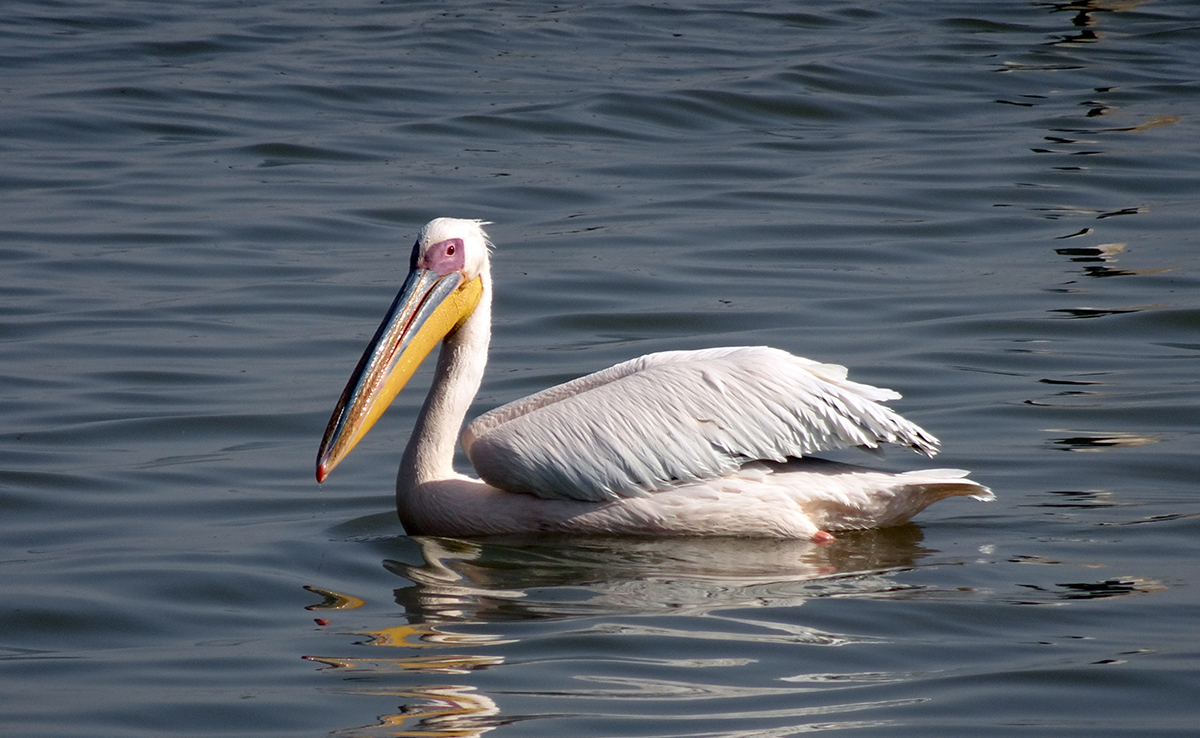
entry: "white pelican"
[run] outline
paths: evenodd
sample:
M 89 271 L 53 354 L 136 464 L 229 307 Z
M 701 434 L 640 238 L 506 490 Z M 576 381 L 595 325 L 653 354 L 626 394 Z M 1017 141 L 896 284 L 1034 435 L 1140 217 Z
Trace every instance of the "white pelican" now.
M 907 446 L 932 457 L 939 441 L 878 402 L 900 397 L 896 392 L 848 381 L 844 367 L 818 363 L 767 347 L 740 347 L 656 353 L 637 358 L 494 409 L 473 421 L 461 434 L 462 447 L 482 480 L 458 474 L 452 466 L 456 436 L 482 380 L 490 338 L 492 284 L 489 267 L 490 243 L 480 221 L 437 218 L 421 229 L 411 255 L 409 275 L 339 400 L 319 449 L 316 474 L 320 483 L 371 428 L 437 342 L 442 344 L 434 379 L 402 457 L 396 485 L 398 515 L 409 535 L 463 536 L 541 532 L 630 535 L 741 536 L 833 540 L 829 531 L 898 525 L 937 500 L 956 495 L 991 501 L 993 494 L 958 470 L 938 469 L 893 474 L 809 457 L 815 451 L 858 446 L 871 451 L 884 442 Z

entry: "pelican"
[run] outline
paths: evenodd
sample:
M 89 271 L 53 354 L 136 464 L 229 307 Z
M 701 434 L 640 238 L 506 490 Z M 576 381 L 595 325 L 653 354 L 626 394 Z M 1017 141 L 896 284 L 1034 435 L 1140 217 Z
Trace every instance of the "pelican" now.
M 907 446 L 930 457 L 937 451 L 938 439 L 879 403 L 901 397 L 896 392 L 850 381 L 844 367 L 816 362 L 768 347 L 733 347 L 648 354 L 483 413 L 461 432 L 461 444 L 480 479 L 458 474 L 453 467 L 456 437 L 482 380 L 490 341 L 492 284 L 489 263 L 490 241 L 480 221 L 437 217 L 422 228 L 411 253 L 408 276 L 341 395 L 320 445 L 315 475 L 321 483 L 375 423 L 432 349 L 441 342 L 434 379 L 402 456 L 396 482 L 397 512 L 409 535 L 470 536 L 534 533 L 675 536 L 737 536 L 832 541 L 832 531 L 899 525 L 935 501 L 956 495 L 992 501 L 992 492 L 954 468 L 892 473 L 811 457 L 822 450 L 855 447 L 876 451 L 885 443 Z

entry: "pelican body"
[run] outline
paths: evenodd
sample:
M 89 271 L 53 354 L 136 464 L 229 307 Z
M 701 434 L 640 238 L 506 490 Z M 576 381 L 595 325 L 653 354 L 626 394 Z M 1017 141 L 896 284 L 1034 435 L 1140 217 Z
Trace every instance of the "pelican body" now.
M 397 512 L 408 534 L 466 536 L 524 533 L 775 537 L 832 541 L 831 531 L 898 525 L 937 500 L 957 495 L 989 501 L 994 495 L 960 470 L 936 469 L 892 474 L 811 457 L 822 450 L 853 447 L 876 450 L 884 443 L 906 446 L 931 457 L 937 451 L 938 439 L 879 403 L 900 397 L 896 392 L 849 381 L 844 367 L 815 362 L 762 346 L 651 353 L 486 412 L 461 431 L 461 444 L 480 479 L 456 473 L 452 463 L 460 428 L 483 377 L 490 338 L 492 283 L 489 264 L 490 243 L 480 221 L 437 218 L 422 228 L 412 251 L 409 274 L 339 400 L 319 448 L 316 476 L 321 483 L 371 428 L 433 348 L 441 343 L 435 376 L 401 459 L 396 486 Z

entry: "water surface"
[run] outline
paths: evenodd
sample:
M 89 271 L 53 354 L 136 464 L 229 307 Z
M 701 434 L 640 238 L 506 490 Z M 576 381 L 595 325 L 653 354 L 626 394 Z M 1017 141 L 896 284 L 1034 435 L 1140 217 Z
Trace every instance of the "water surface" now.
M 1197 717 L 1198 363 L 1197 234 L 1200 230 L 1200 16 L 1186 0 L 1135 2 L 697 4 L 42 2 L 14 1 L 0 20 L 0 383 L 5 422 L 0 440 L 1 711 L 7 731 L 25 736 L 248 735 L 781 736 L 828 729 L 852 735 L 1194 735 Z M 341 387 L 402 279 L 415 230 L 434 215 L 490 219 L 497 287 L 495 340 L 476 412 L 648 351 L 760 342 L 850 367 L 853 378 L 902 391 L 897 409 L 944 440 L 938 465 L 967 468 L 999 494 L 994 504 L 947 500 L 900 528 L 846 535 L 828 548 L 790 542 L 407 538 L 393 516 L 392 487 L 398 454 L 422 396 L 420 379 L 323 488 L 312 480 L 315 449 Z M 895 450 L 881 467 L 916 469 L 924 460 Z

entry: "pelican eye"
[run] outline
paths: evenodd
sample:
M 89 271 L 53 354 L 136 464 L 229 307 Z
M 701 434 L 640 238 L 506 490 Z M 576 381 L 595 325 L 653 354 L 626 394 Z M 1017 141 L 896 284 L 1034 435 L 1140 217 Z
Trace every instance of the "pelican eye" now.
M 428 245 L 426 252 L 413 263 L 413 268 L 429 269 L 444 276 L 453 272 L 462 270 L 465 264 L 464 257 L 466 251 L 462 238 L 452 238 Z

